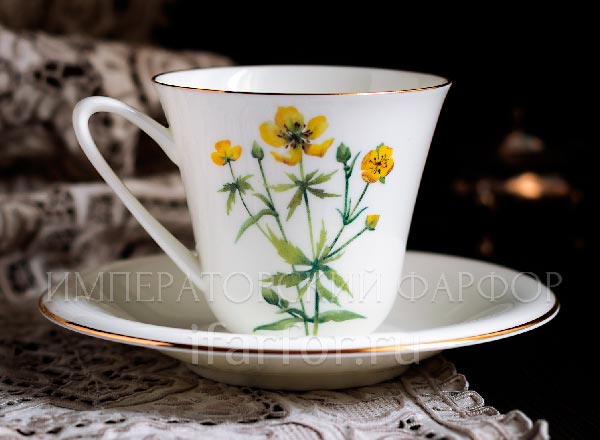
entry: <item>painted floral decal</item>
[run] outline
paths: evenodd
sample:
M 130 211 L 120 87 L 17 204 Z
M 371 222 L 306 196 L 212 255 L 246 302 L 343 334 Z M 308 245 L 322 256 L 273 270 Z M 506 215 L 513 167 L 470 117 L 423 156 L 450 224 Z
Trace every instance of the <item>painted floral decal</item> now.
M 369 183 L 374 183 L 378 181 L 385 184 L 385 177 L 390 173 L 393 168 L 394 162 L 392 155 L 393 149 L 384 145 L 380 145 L 374 150 L 365 155 L 362 161 L 361 166 L 363 180 Z
M 273 151 L 271 153 L 276 160 L 291 166 L 298 164 L 301 160 L 303 152 L 309 155 L 323 157 L 335 139 L 331 138 L 319 144 L 313 142 L 323 134 L 328 127 L 326 116 L 318 116 L 309 120 L 308 124 L 304 124 L 304 116 L 294 107 L 279 107 L 276 113 L 273 121 L 264 122 L 260 127 L 260 133 L 263 140 L 269 145 L 278 148 L 285 147 L 287 154 L 283 154 Z
M 367 207 L 361 205 L 368 188 L 376 183 L 384 183 L 394 164 L 392 147 L 382 144 L 364 154 L 360 165 L 364 186 L 357 201 L 353 202 L 349 196 L 349 188 L 358 155 L 353 156 L 349 147 L 342 143 L 337 147 L 336 159 L 342 169 L 324 173 L 319 170 L 304 171 L 303 155 L 324 157 L 333 143 L 333 138 L 321 140 L 329 126 L 326 116 L 315 116 L 305 123 L 304 115 L 292 106 L 278 108 L 273 120 L 265 122 L 258 127 L 263 142 L 276 149 L 270 152 L 275 160 L 290 167 L 288 182 L 269 184 L 263 165 L 265 154 L 263 147 L 254 141 L 250 154 L 257 161 L 261 190 L 256 190 L 250 182 L 253 174 L 237 175 L 232 164 L 242 155 L 242 146 L 232 146 L 231 140 L 221 140 L 215 144 L 211 159 L 217 166 L 227 166 L 231 179 L 219 191 L 227 194 L 226 209 L 229 215 L 238 196 L 248 217 L 241 225 L 236 238 L 237 242 L 250 227 L 256 227 L 290 268 L 284 272 L 278 272 L 262 280 L 261 292 L 266 303 L 277 308 L 284 317 L 274 322 L 258 326 L 254 330 L 284 330 L 296 325 L 302 325 L 306 334 L 318 335 L 319 324 L 365 318 L 362 314 L 341 308 L 338 295 L 353 295 L 347 283 L 334 267 L 334 263 L 342 258 L 347 247 L 367 231 L 375 231 L 380 219 L 379 214 L 365 213 Z M 320 199 L 343 198 L 343 204 L 335 209 L 341 220 L 339 228 L 333 237 L 329 235 L 322 218 L 319 224 L 312 216 L 310 202 L 315 197 Z M 302 205 L 305 211 L 308 238 L 310 245 L 308 252 L 296 244 L 286 232 L 285 224 Z M 345 182 L 342 196 L 323 187 L 337 171 L 343 172 Z M 273 192 L 291 194 L 284 216 L 273 200 Z M 265 207 L 255 212 L 250 211 L 246 201 L 249 196 L 258 198 Z M 295 299 L 290 301 L 281 296 L 276 289 L 295 289 Z M 363 225 L 349 234 L 343 232 L 363 216 Z M 305 299 L 308 293 L 314 298 L 314 310 L 307 310 Z M 336 307 L 325 311 L 320 310 L 322 300 Z
M 241 146 L 236 146 L 232 147 L 230 140 L 225 140 L 215 143 L 215 149 L 216 151 L 211 154 L 211 158 L 213 162 L 217 165 L 222 166 L 230 162 L 238 159 L 241 155 Z

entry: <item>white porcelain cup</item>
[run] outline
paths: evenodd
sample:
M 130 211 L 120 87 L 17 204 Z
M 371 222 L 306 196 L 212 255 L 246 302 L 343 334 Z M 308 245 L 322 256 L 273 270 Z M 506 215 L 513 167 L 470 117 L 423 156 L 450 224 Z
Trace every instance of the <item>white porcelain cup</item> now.
M 397 295 L 411 218 L 423 168 L 441 107 L 450 86 L 449 80 L 429 74 L 366 68 L 314 66 L 259 66 L 189 70 L 158 74 L 154 79 L 169 125 L 168 129 L 126 104 L 107 97 L 92 97 L 82 100 L 74 110 L 73 119 L 76 135 L 88 158 L 148 233 L 204 294 L 215 316 L 230 331 L 278 336 L 331 335 L 362 335 L 374 331 L 388 314 Z M 179 167 L 184 184 L 196 242 L 197 255 L 188 250 L 149 214 L 102 158 L 90 134 L 87 120 L 96 112 L 111 112 L 121 115 L 150 135 Z

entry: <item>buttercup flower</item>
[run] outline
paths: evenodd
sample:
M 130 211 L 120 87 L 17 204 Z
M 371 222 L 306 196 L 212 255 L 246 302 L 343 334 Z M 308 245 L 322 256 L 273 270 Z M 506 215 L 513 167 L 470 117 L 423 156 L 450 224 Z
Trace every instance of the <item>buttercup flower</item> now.
M 365 227 L 370 230 L 375 230 L 376 227 L 378 223 L 380 216 L 381 215 L 375 214 L 371 214 L 367 216 L 365 223 Z
M 295 107 L 279 107 L 275 115 L 274 121 L 267 121 L 260 125 L 260 133 L 263 140 L 268 144 L 277 148 L 285 147 L 290 153 L 282 156 L 276 152 L 270 152 L 276 160 L 291 166 L 295 165 L 301 160 L 303 152 L 312 156 L 323 157 L 333 142 L 333 138 L 327 140 L 319 144 L 311 143 L 324 133 L 328 127 L 328 123 L 325 116 L 317 116 L 309 120 L 308 124 L 304 124 L 304 117 Z
M 381 144 L 374 150 L 369 151 L 362 160 L 361 167 L 363 180 L 368 183 L 373 183 L 379 181 L 385 184 L 385 178 L 391 171 L 394 165 L 394 161 L 392 157 L 393 149 L 385 145 Z
M 223 140 L 216 142 L 214 147 L 216 151 L 211 153 L 211 158 L 214 163 L 219 166 L 223 166 L 232 161 L 236 161 L 240 157 L 242 150 L 241 146 L 232 146 L 230 140 Z

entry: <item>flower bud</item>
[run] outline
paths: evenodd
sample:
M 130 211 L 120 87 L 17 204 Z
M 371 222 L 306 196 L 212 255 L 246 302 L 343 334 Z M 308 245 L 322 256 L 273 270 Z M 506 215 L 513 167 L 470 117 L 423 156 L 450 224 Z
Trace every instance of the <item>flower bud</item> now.
M 336 154 L 336 159 L 339 163 L 343 163 L 344 164 L 350 159 L 351 155 L 350 149 L 344 144 L 342 143 L 338 146 Z
M 259 161 L 263 159 L 264 157 L 264 151 L 261 147 L 257 142 L 254 142 L 253 145 L 251 152 L 252 157 L 258 159 Z
M 367 215 L 365 225 L 368 230 L 375 230 L 376 227 L 378 223 L 380 216 L 381 215 L 375 214 L 374 214 Z

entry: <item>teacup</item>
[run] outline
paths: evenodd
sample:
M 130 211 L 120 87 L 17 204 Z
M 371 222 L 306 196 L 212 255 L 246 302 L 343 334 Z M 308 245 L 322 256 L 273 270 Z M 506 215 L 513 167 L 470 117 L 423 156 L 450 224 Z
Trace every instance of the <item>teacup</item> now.
M 215 316 L 231 332 L 283 336 L 370 334 L 382 323 L 396 298 L 414 204 L 432 136 L 450 81 L 430 74 L 367 68 L 315 66 L 254 66 L 175 71 L 153 77 L 169 124 L 169 129 L 122 102 L 106 97 L 87 97 L 76 106 L 73 117 L 76 136 L 90 161 L 152 238 L 204 294 Z M 112 112 L 127 118 L 153 138 L 180 170 L 186 192 L 196 244 L 196 253 L 191 252 L 149 214 L 102 158 L 87 128 L 90 116 L 97 112 Z

